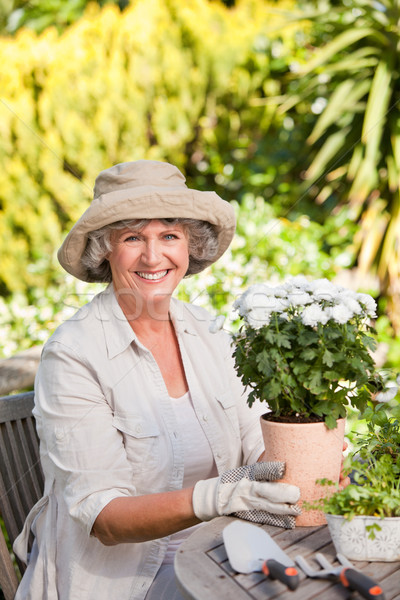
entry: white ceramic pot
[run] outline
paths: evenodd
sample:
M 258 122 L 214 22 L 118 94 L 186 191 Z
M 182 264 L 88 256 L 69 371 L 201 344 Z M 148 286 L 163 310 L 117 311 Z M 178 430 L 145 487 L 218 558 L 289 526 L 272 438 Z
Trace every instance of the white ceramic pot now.
M 382 519 L 378 517 L 356 516 L 351 520 L 346 520 L 342 515 L 333 515 L 327 514 L 326 517 L 330 533 L 337 553 L 341 553 L 350 560 L 361 561 L 382 561 L 387 562 L 400 560 L 400 517 L 394 517 Z M 369 538 L 370 532 L 365 527 L 377 524 L 381 529 L 373 529 L 375 535 L 374 539 Z

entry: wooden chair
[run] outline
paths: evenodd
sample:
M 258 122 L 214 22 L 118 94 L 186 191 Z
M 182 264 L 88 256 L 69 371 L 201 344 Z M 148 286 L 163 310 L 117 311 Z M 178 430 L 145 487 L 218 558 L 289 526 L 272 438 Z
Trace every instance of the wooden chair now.
M 44 480 L 39 458 L 39 444 L 32 412 L 34 401 L 34 391 L 14 395 L 0 397 L 0 513 L 4 521 L 5 529 L 11 544 L 22 530 L 26 516 L 32 507 L 42 496 L 44 485 Z M 26 566 L 15 557 L 10 555 L 3 533 L 0 529 L 0 587 L 4 595 L 5 600 L 13 600 L 18 586 L 19 580 L 25 570 Z

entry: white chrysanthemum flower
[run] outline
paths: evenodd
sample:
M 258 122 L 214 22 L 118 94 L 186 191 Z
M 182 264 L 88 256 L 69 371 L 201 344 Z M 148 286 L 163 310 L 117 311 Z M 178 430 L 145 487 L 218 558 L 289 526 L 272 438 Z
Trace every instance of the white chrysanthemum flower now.
M 345 304 L 341 302 L 331 307 L 330 306 L 331 317 L 334 321 L 340 324 L 344 324 L 348 322 L 354 315 L 354 314 Z
M 362 312 L 362 308 L 359 302 L 358 302 L 356 293 L 350 291 L 345 293 L 340 294 L 340 302 L 346 306 L 353 314 L 353 315 L 357 315 L 361 313 Z
M 285 298 L 287 295 L 287 291 L 284 286 L 276 286 L 275 288 L 271 288 L 271 289 L 273 293 L 269 295 L 272 295 L 277 298 Z
M 323 317 L 321 321 L 320 320 L 321 324 L 326 324 L 329 320 L 333 319 L 332 308 L 331 306 L 326 306 L 322 309 L 323 315 Z
M 225 321 L 225 316 L 223 315 L 218 315 L 217 317 L 210 322 L 209 328 L 209 332 L 214 334 L 218 332 L 218 331 L 222 329 Z
M 314 327 L 318 325 L 319 323 L 323 324 L 327 323 L 329 319 L 329 315 L 323 310 L 319 304 L 313 303 L 305 308 L 301 316 L 302 321 L 304 325 L 306 325 Z
M 241 316 L 245 316 L 248 312 L 253 306 L 255 296 L 266 296 L 270 295 L 271 287 L 261 284 L 255 284 L 250 287 L 234 301 L 233 306 L 234 310 L 237 310 Z
M 248 325 L 254 329 L 260 329 L 261 327 L 270 323 L 271 312 L 264 308 L 258 307 L 260 308 L 255 308 L 250 311 L 244 318 Z
M 326 279 L 319 279 L 311 282 L 310 287 L 314 300 L 320 301 L 322 300 L 329 301 L 333 302 L 342 288 L 340 288 L 332 283 Z
M 359 302 L 364 308 L 366 312 L 366 316 L 371 317 L 369 318 L 374 318 L 378 315 L 376 313 L 377 305 L 374 299 L 369 294 L 359 293 L 357 295 L 357 299 Z
M 299 289 L 294 289 L 289 293 L 288 298 L 288 304 L 294 307 L 303 306 L 313 303 L 313 298 L 307 293 Z
M 257 284 L 252 286 L 241 296 L 235 301 L 233 307 L 238 311 L 241 316 L 246 317 L 250 311 L 261 309 L 262 311 L 266 310 L 270 313 L 275 312 L 280 312 L 286 309 L 288 305 L 287 300 L 281 297 L 276 297 L 273 292 L 274 288 Z
M 350 289 L 346 288 L 342 288 L 341 291 L 341 297 L 345 297 L 352 298 L 356 300 L 357 300 L 358 294 L 358 293 Z
M 310 283 L 307 279 L 307 278 L 301 275 L 300 275 L 289 278 L 284 284 L 285 289 L 290 293 L 294 290 L 298 290 L 307 291 L 310 289 Z
M 391 401 L 397 394 L 399 387 L 396 382 L 388 382 L 386 385 L 385 389 L 380 392 L 376 395 L 376 401 L 384 403 L 387 402 Z
M 254 304 L 248 311 L 244 317 L 251 326 L 255 328 L 259 328 L 265 325 L 269 324 L 271 315 L 274 313 L 281 313 L 287 309 L 287 301 L 283 299 L 271 297 L 261 296 L 257 295 L 254 299 Z

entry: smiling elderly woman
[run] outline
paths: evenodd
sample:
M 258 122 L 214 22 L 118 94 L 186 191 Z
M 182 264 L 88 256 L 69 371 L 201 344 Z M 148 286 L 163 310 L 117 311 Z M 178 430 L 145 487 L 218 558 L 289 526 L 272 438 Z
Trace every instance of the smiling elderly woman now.
M 93 202 L 67 235 L 59 251 L 59 261 L 68 272 L 85 281 L 104 281 L 110 285 L 57 329 L 45 345 L 35 384 L 35 412 L 45 484 L 44 496 L 32 510 L 14 546 L 15 553 L 28 564 L 15 600 L 129 600 L 181 599 L 174 580 L 173 559 L 178 545 L 194 528 L 219 515 L 231 514 L 258 522 L 293 528 L 298 509 L 299 488 L 276 481 L 282 477 L 285 464 L 260 462 L 264 451 L 258 417 L 266 408 L 249 406 L 233 365 L 230 337 L 224 332 L 211 333 L 212 316 L 199 307 L 176 300 L 172 295 L 183 277 L 208 267 L 227 250 L 235 231 L 233 207 L 214 193 L 188 189 L 180 171 L 171 164 L 153 161 L 124 162 L 100 173 L 95 184 Z M 29 561 L 27 547 L 30 531 L 35 535 Z

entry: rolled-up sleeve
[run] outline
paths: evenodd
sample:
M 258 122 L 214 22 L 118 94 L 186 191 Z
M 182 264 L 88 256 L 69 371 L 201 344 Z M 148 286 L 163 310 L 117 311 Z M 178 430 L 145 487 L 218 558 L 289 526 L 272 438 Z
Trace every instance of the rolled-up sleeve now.
M 49 342 L 44 350 L 35 385 L 35 406 L 34 413 L 42 442 L 42 460 L 50 462 L 55 472 L 55 476 L 71 517 L 80 522 L 90 536 L 93 524 L 100 511 L 115 497 L 135 495 L 136 491 L 133 483 L 132 468 L 127 459 L 122 436 L 118 429 L 113 425 L 113 412 L 100 383 L 98 376 L 83 357 L 79 356 L 76 351 L 58 342 Z

